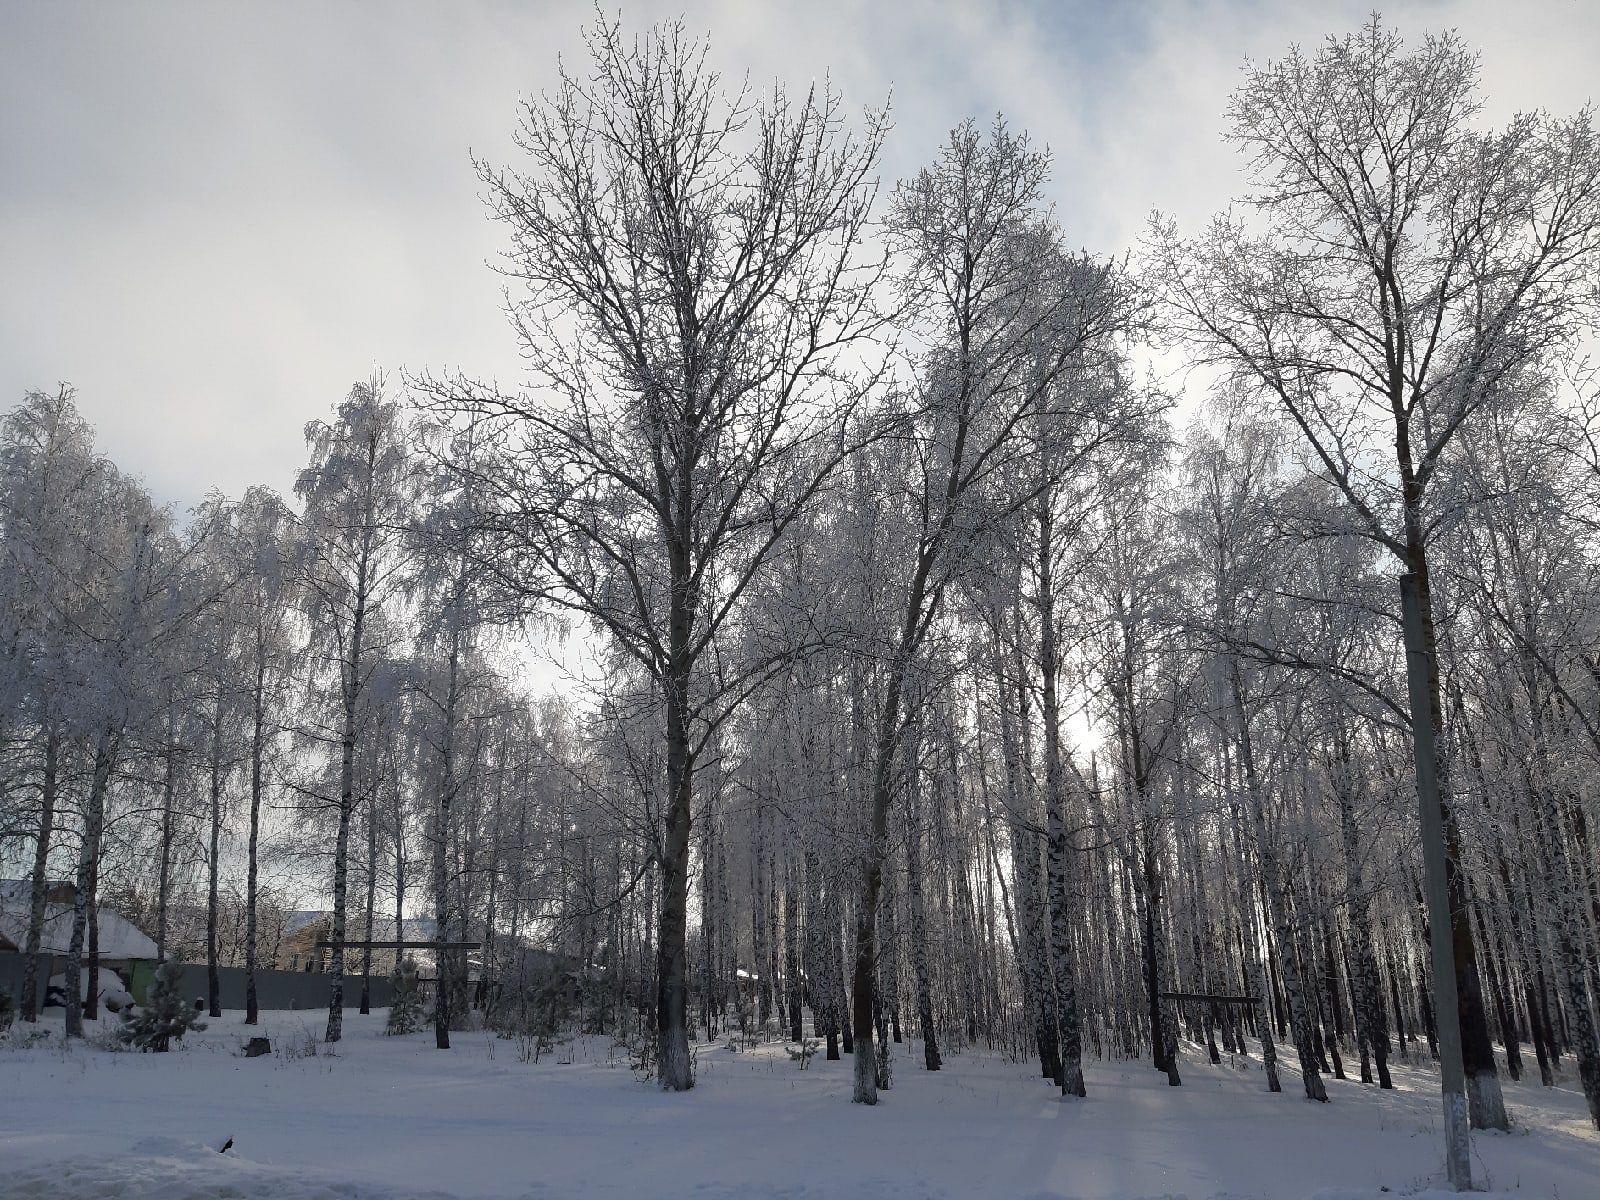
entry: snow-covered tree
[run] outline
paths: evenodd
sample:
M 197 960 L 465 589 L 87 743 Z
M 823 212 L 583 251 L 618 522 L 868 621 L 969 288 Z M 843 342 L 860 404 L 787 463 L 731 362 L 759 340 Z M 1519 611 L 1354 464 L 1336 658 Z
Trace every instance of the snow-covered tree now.
M 203 1031 L 207 1026 L 200 1018 L 200 1011 L 191 1005 L 182 992 L 182 966 L 174 960 L 166 960 L 157 967 L 144 1005 L 130 1005 L 123 1010 L 118 1036 L 124 1043 L 141 1052 L 164 1053 L 169 1051 L 172 1042 L 181 1040 L 190 1030 Z
M 492 488 L 505 565 L 522 589 L 590 622 L 653 681 L 658 691 L 666 773 L 657 953 L 660 1084 L 673 1091 L 693 1086 L 687 1038 L 687 916 L 695 778 L 705 748 L 751 686 L 793 650 L 763 646 L 751 661 L 727 654 L 746 594 L 847 454 L 848 420 L 872 376 L 853 372 L 851 358 L 882 325 L 873 301 L 874 261 L 864 247 L 883 118 L 869 113 L 861 136 L 845 134 L 841 99 L 826 86 L 794 101 L 779 88 L 766 98 L 725 98 L 704 50 L 676 25 L 660 26 L 636 41 L 603 17 L 588 34 L 592 72 L 563 72 L 554 96 L 526 103 L 517 134 L 523 165 L 479 164 L 493 210 L 512 237 L 509 272 L 529 288 L 513 314 L 526 360 L 542 392 L 526 398 L 462 384 L 436 387 L 442 404 L 481 424 L 480 441 L 498 448 Z
M 314 421 L 306 429 L 312 460 L 299 476 L 295 490 L 302 502 L 296 578 L 312 638 L 310 656 L 317 672 L 316 686 L 328 696 L 328 718 L 301 731 L 336 756 L 328 788 L 309 785 L 301 789 L 335 816 L 332 864 L 332 983 L 326 1039 L 337 1042 L 342 1033 L 350 827 L 357 806 L 371 798 L 357 794 L 357 761 L 368 686 L 389 636 L 398 633 L 391 609 L 409 583 L 412 554 L 406 534 L 418 481 L 407 417 L 397 401 L 387 398 L 381 376 L 354 386 L 331 422 Z

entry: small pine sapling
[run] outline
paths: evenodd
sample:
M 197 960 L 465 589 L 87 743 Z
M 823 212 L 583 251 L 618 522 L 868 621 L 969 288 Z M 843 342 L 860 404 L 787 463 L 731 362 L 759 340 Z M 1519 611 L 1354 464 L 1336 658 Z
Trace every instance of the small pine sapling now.
M 423 1004 L 418 979 L 418 970 L 415 962 L 409 955 L 398 962 L 391 976 L 393 987 L 393 996 L 386 1024 L 385 1033 L 392 1036 L 410 1034 L 421 1028 L 424 1019 Z
M 797 1046 L 785 1045 L 785 1050 L 791 1061 L 797 1063 L 800 1070 L 805 1070 L 820 1044 L 817 1038 L 803 1038 Z
M 190 1007 L 180 992 L 181 967 L 175 960 L 167 960 L 156 968 L 147 1004 L 141 1007 L 129 1006 L 122 1011 L 122 1025 L 117 1034 L 122 1042 L 142 1052 L 168 1052 L 172 1041 L 179 1040 L 190 1030 L 205 1030 L 206 1024 L 199 1019 L 199 1012 Z

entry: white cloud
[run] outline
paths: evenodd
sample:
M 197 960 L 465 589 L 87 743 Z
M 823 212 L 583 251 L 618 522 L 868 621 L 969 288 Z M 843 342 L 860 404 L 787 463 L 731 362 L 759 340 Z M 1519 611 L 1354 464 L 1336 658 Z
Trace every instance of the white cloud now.
M 303 454 L 299 430 L 370 369 L 451 365 L 510 378 L 518 360 L 498 308 L 500 282 L 483 264 L 501 244 L 478 201 L 467 148 L 505 158 L 517 95 L 549 85 L 558 52 L 574 62 L 587 4 L 370 5 L 35 5 L 3 0 L 6 30 L 0 62 L 0 402 L 15 401 L 27 387 L 72 380 L 109 453 L 164 497 L 192 502 L 213 485 L 235 494 L 257 480 L 287 489 Z M 936 0 L 897 5 L 848 0 L 803 4 L 721 2 L 626 6 L 631 26 L 686 8 L 690 32 L 712 31 L 714 63 L 731 79 L 781 77 L 797 88 L 829 72 L 855 105 L 878 102 L 893 83 L 896 127 L 884 159 L 890 177 L 917 169 L 955 121 L 1001 111 L 1055 151 L 1058 211 L 1072 239 L 1103 252 L 1130 246 L 1154 207 L 1193 225 L 1237 191 L 1234 154 L 1219 141 L 1227 92 L 1245 55 L 1262 58 L 1361 23 L 1370 3 L 965 4 Z M 1506 5 L 1470 0 L 1392 8 L 1391 21 L 1409 35 L 1454 25 L 1481 50 L 1491 118 L 1522 106 L 1571 111 L 1587 99 L 1600 49 L 1600 19 L 1578 0 Z

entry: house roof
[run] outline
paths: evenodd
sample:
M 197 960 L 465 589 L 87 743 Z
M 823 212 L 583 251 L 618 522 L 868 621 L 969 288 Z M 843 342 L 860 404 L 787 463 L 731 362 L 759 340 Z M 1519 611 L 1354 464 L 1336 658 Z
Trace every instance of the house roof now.
M 287 914 L 283 928 L 286 937 L 322 924 L 331 923 L 333 913 L 329 910 L 300 910 Z M 402 923 L 402 931 L 398 940 L 432 940 L 436 926 L 432 916 L 406 917 Z M 351 941 L 363 940 L 365 931 L 365 910 L 347 909 L 346 924 L 346 938 Z M 395 924 L 392 916 L 374 914 L 373 939 L 378 940 L 396 940 Z
M 331 913 L 321 910 L 302 910 L 288 913 L 285 917 L 283 924 L 283 934 L 290 935 L 299 932 L 331 917 Z
M 111 960 L 153 960 L 157 958 L 157 947 L 149 937 L 120 914 L 101 908 L 97 914 L 98 944 L 100 958 Z M 63 955 L 69 953 L 74 913 L 72 904 L 47 903 L 41 934 L 40 950 L 45 953 Z M 29 920 L 29 905 L 26 899 L 16 900 L 0 894 L 0 943 L 7 943 L 20 952 L 26 945 Z
M 8 901 L 26 904 L 30 902 L 32 893 L 32 879 L 0 879 L 0 901 Z M 51 899 L 70 904 L 75 891 L 75 885 L 69 880 L 48 879 L 45 884 L 47 896 Z

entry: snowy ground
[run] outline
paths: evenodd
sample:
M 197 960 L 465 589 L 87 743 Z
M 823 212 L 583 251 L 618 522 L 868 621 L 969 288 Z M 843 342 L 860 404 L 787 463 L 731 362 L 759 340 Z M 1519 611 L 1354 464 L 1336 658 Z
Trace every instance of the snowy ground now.
M 246 1030 L 232 1013 L 167 1056 L 118 1053 L 79 1044 L 0 1048 L 0 1197 L 128 1200 L 415 1200 L 419 1198 L 732 1197 L 869 1197 L 1296 1198 L 1335 1200 L 1418 1193 L 1439 1184 L 1436 1082 L 1423 1072 L 1400 1069 L 1394 1094 L 1330 1080 L 1327 1107 L 1299 1099 L 1297 1078 L 1286 1072 L 1284 1094 L 1268 1095 L 1254 1063 L 1213 1068 L 1190 1057 L 1179 1090 L 1143 1064 L 1091 1064 L 1088 1101 L 1062 1103 L 1032 1068 L 969 1050 L 929 1075 L 911 1046 L 898 1048 L 894 1088 L 875 1111 L 849 1105 L 849 1064 L 817 1060 L 802 1073 L 776 1044 L 745 1053 L 703 1049 L 693 1092 L 665 1096 L 629 1071 L 626 1055 L 598 1039 L 572 1043 L 535 1065 L 519 1062 L 514 1042 L 461 1034 L 452 1053 L 434 1051 L 430 1035 L 383 1038 L 381 1016 L 350 1016 L 335 1056 L 316 1046 L 317 1017 L 282 1011 L 263 1015 L 276 1053 L 251 1061 L 237 1055 Z M 1577 1090 L 1508 1085 L 1520 1131 L 1474 1138 L 1478 1183 L 1508 1194 L 1580 1200 L 1600 1196 L 1600 1137 L 1587 1128 Z

